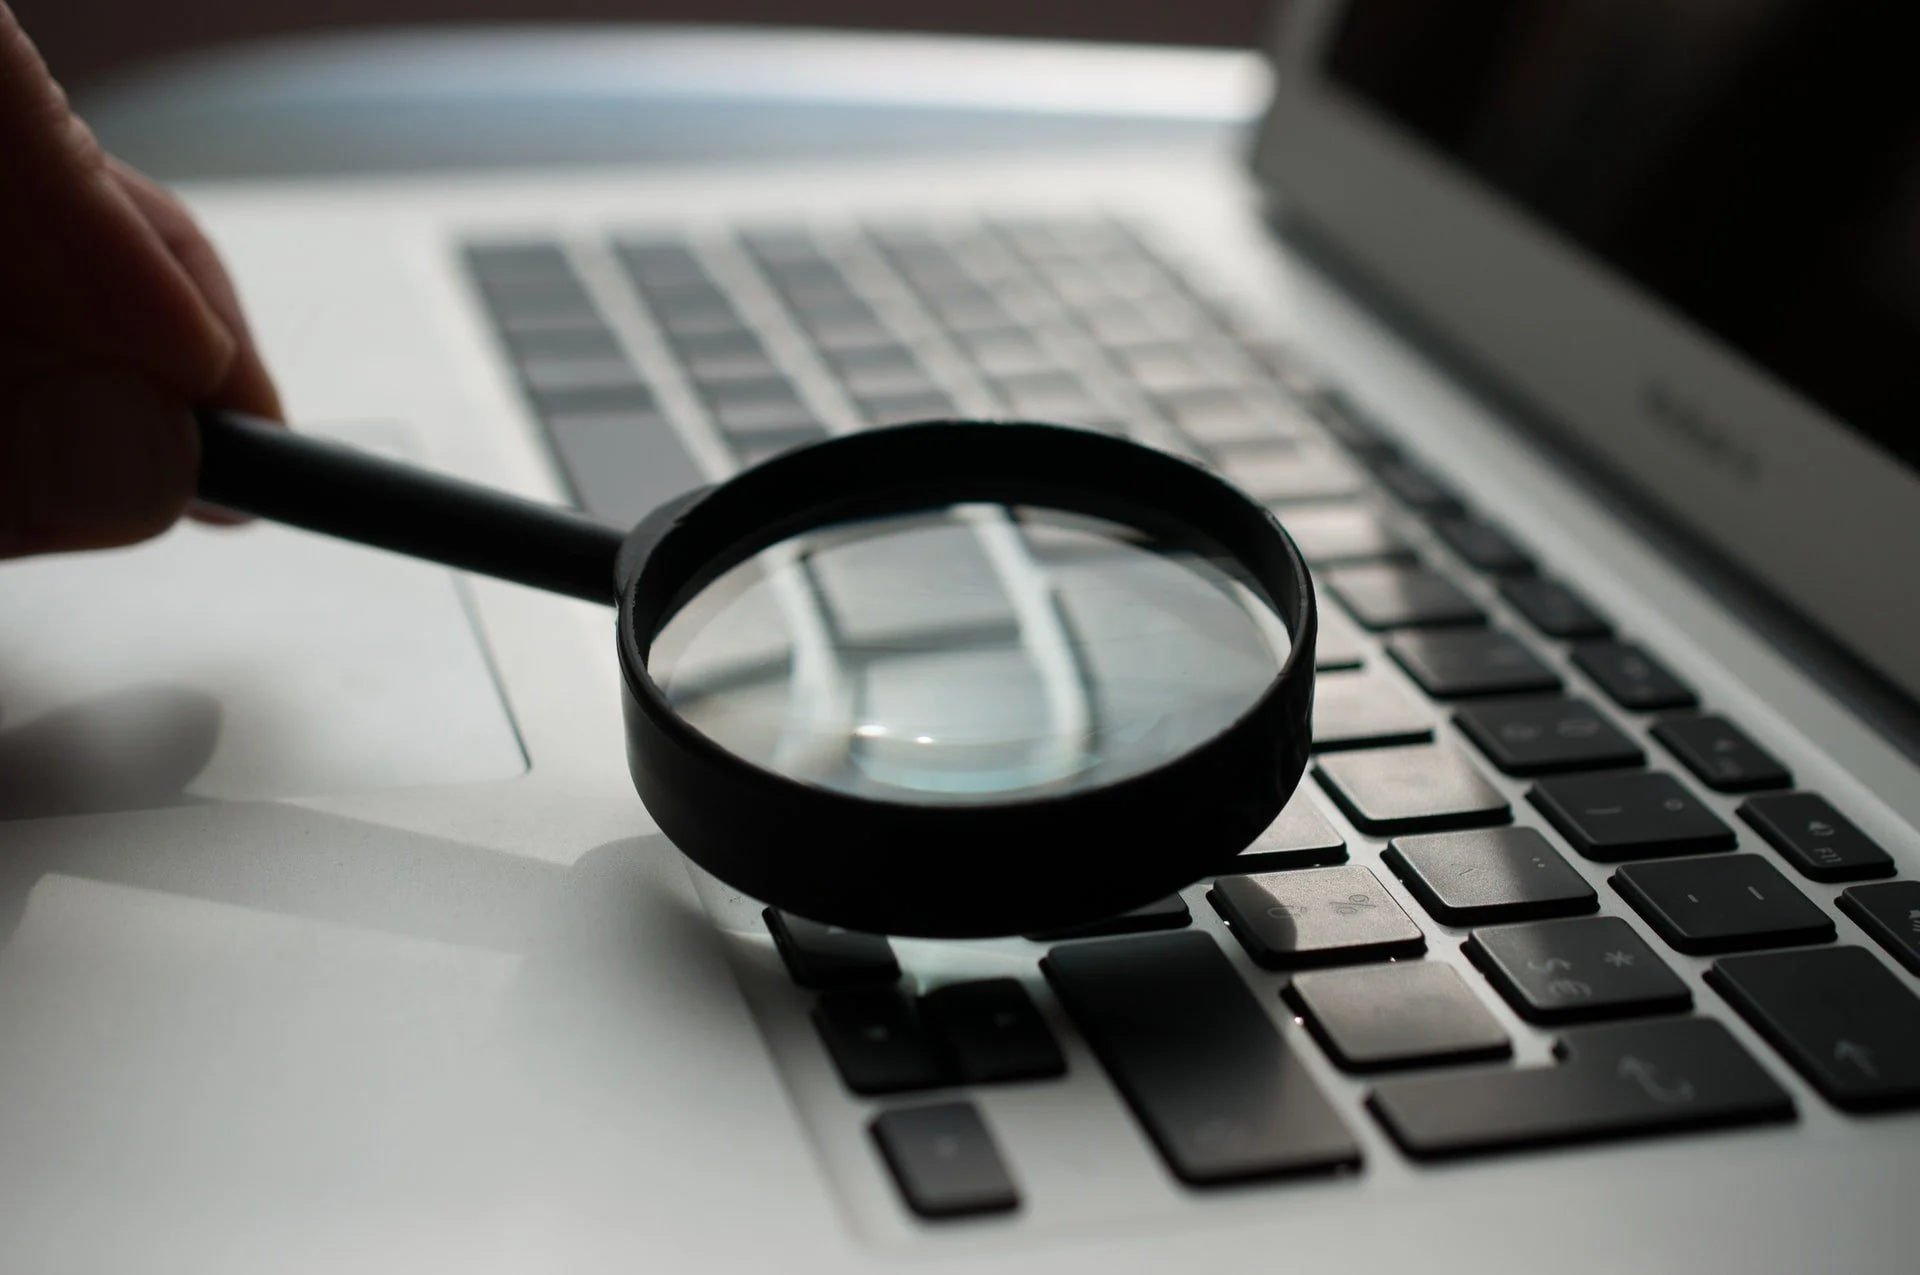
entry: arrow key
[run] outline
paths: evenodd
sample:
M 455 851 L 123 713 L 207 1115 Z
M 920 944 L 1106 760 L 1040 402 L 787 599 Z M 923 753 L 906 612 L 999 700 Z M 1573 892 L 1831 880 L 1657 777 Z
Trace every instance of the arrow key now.
M 1704 977 L 1836 1107 L 1858 1111 L 1920 1105 L 1920 998 L 1865 948 L 1846 946 L 1725 958 L 1716 962 Z

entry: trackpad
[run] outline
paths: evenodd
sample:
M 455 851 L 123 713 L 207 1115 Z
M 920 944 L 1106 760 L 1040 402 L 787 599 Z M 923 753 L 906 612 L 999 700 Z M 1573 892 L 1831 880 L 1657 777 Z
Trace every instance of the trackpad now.
M 495 780 L 524 773 L 525 757 L 454 576 L 442 568 L 264 523 L 229 529 L 184 524 L 156 541 L 126 550 L 0 564 L 0 819 L 148 808 L 198 800 L 252 800 L 326 795 L 368 789 Z M 392 427 L 344 427 L 324 432 L 383 451 L 412 451 Z

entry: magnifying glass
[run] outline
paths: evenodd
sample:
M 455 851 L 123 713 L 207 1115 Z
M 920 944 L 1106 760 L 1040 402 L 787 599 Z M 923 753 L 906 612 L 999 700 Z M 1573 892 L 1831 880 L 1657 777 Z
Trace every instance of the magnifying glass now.
M 1200 466 L 1135 442 L 1059 425 L 938 421 L 870 430 L 800 447 L 662 505 L 631 531 L 232 414 L 202 413 L 201 499 L 227 508 L 615 607 L 630 773 L 647 811 L 678 848 L 724 882 L 765 903 L 833 926 L 910 937 L 983 937 L 1044 931 L 1104 919 L 1220 872 L 1274 820 L 1298 784 L 1308 756 L 1316 621 L 1312 583 L 1297 549 L 1268 509 Z

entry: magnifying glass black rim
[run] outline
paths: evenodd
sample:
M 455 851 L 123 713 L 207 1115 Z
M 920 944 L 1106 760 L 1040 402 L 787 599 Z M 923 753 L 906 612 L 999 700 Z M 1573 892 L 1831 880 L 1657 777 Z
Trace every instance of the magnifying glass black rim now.
M 659 509 L 632 531 L 619 554 L 617 627 L 630 769 L 637 791 L 659 827 L 683 852 L 719 879 L 764 902 L 821 922 L 869 932 L 930 937 L 982 937 L 1029 933 L 1097 920 L 1146 904 L 1221 870 L 1276 817 L 1301 780 L 1308 758 L 1317 621 L 1311 580 L 1297 548 L 1270 511 L 1204 468 L 1141 444 L 1084 430 L 1042 424 L 935 421 L 846 435 L 788 452 Z M 1175 538 L 1200 539 L 1242 565 L 1279 612 L 1291 636 L 1290 654 L 1260 698 L 1217 736 L 1149 770 L 1097 787 L 988 804 L 935 805 L 886 802 L 802 783 L 739 758 L 694 728 L 672 706 L 645 666 L 650 643 L 671 617 L 714 578 L 772 544 L 833 523 L 971 502 L 1025 505 L 1091 515 Z

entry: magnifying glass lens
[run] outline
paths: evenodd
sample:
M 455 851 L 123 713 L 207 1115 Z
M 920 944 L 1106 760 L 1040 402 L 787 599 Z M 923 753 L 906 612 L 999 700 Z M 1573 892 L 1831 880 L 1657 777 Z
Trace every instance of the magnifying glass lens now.
M 1059 796 L 1121 782 L 1219 737 L 1270 688 L 1290 649 L 1287 627 L 1263 591 L 1236 560 L 1197 541 L 1177 544 L 1125 525 L 1051 508 L 967 504 L 828 525 L 780 542 L 705 584 L 657 634 L 646 667 L 675 712 L 698 732 L 742 761 L 813 787 L 884 802 L 936 806 L 996 804 Z

